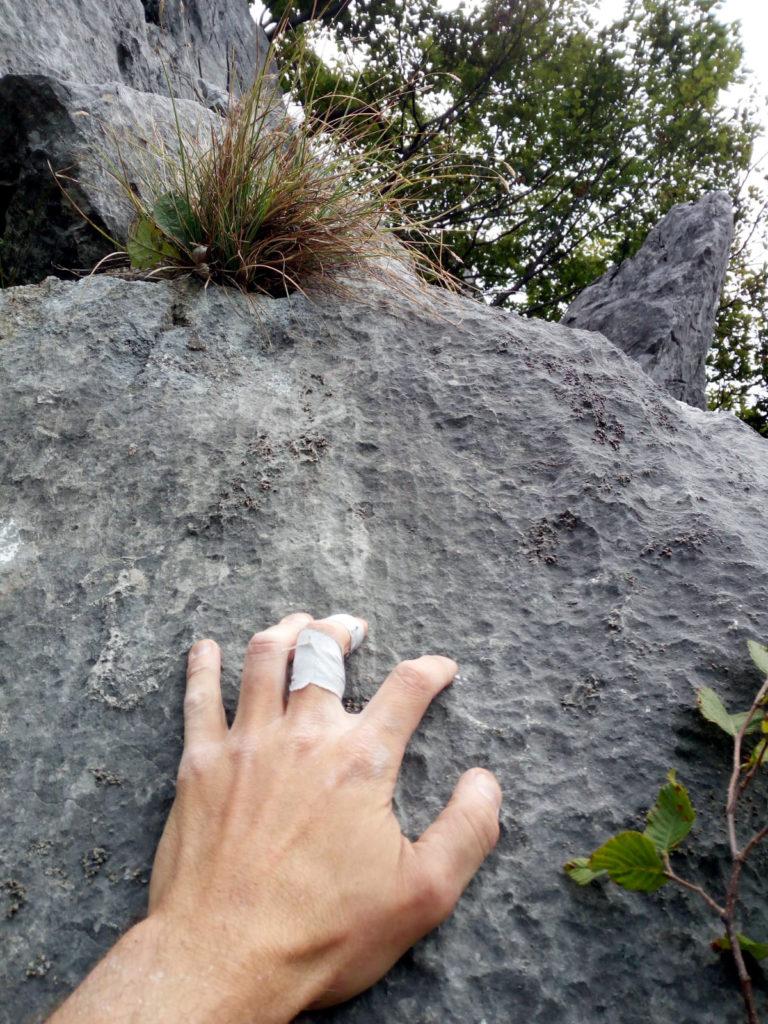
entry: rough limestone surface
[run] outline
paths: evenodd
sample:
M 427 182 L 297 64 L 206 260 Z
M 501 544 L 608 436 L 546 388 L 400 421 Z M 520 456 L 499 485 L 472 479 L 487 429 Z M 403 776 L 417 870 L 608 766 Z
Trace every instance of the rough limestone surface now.
M 677 205 L 652 229 L 637 255 L 610 270 L 575 299 L 563 317 L 562 324 L 602 333 L 638 362 L 650 376 L 676 398 L 702 409 L 706 408 L 706 357 L 713 340 L 714 322 L 725 277 L 733 233 L 733 205 L 728 193 L 714 191 L 695 203 Z
M 255 71 L 263 65 L 268 45 L 265 35 L 254 23 L 245 0 L 59 0 L 52 6 L 49 0 L 2 0 L 0 7 L 0 74 L 40 75 L 89 83 L 119 82 L 141 91 L 167 93 L 169 81 L 176 95 L 197 99 L 217 90 L 227 91 L 244 81 L 252 81 Z
M 395 807 L 408 834 L 417 835 L 436 814 L 463 769 L 481 763 L 497 772 L 505 791 L 501 842 L 448 922 L 416 947 L 371 991 L 313 1022 L 441 1024 L 584 1024 L 590 1022 L 720 1024 L 742 1020 L 738 991 L 707 944 L 719 931 L 703 905 L 680 891 L 630 895 L 602 884 L 578 889 L 561 873 L 564 860 L 588 852 L 615 830 L 638 826 L 669 766 L 688 783 L 701 814 L 678 870 L 716 887 L 723 868 L 722 806 L 730 746 L 693 711 L 694 686 L 712 684 L 734 710 L 745 706 L 760 682 L 746 654 L 746 638 L 768 639 L 768 446 L 730 416 L 705 413 L 675 401 L 605 338 L 444 297 L 433 310 L 380 283 L 356 282 L 353 297 L 246 301 L 231 293 L 180 283 L 136 283 L 101 277 L 77 283 L 56 281 L 0 292 L 0 821 L 0 1023 L 38 1022 L 145 908 L 152 854 L 172 798 L 179 751 L 185 651 L 195 636 L 214 635 L 224 647 L 226 703 L 234 708 L 240 659 L 250 633 L 293 609 L 363 611 L 371 622 L 370 640 L 351 662 L 349 697 L 362 704 L 395 661 L 429 651 L 448 652 L 458 659 L 465 680 L 436 700 L 406 756 Z M 766 857 L 761 854 L 747 874 L 746 933 L 768 938 Z
M 196 102 L 136 91 L 119 83 L 91 85 L 43 77 L 7 76 L 0 78 L 0 106 L 5 114 L 0 124 L 0 180 L 6 181 L 5 202 L 0 201 L 0 238 L 3 274 L 11 281 L 36 282 L 49 274 L 52 267 L 88 271 L 105 255 L 123 247 L 136 214 L 125 188 L 127 182 L 134 192 L 147 198 L 163 190 L 157 183 L 168 178 L 168 169 L 175 164 L 180 135 L 189 151 L 198 152 L 221 118 Z

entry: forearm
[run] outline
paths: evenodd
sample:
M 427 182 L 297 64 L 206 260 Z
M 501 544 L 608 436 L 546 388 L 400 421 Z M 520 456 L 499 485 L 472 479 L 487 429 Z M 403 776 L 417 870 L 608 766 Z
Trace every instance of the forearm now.
M 274 966 L 266 957 L 245 975 L 221 966 L 228 961 L 224 950 L 208 951 L 199 936 L 179 934 L 179 930 L 167 926 L 160 917 L 151 916 L 129 930 L 96 967 L 73 994 L 49 1020 L 49 1024 L 108 1024 L 206 1024 L 288 1024 L 312 997 L 289 971 Z

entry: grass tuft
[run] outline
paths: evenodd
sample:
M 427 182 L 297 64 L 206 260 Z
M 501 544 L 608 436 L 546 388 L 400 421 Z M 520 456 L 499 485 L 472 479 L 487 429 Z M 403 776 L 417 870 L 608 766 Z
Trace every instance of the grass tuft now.
M 156 145 L 137 183 L 134 162 L 120 159 L 110 172 L 135 210 L 135 221 L 123 249 L 98 265 L 100 270 L 128 264 L 134 274 L 150 277 L 193 275 L 205 281 L 275 297 L 337 285 L 341 277 L 361 268 L 385 276 L 398 264 L 407 266 L 414 282 L 426 280 L 456 290 L 459 286 L 434 257 L 440 243 L 410 212 L 418 197 L 418 171 L 400 162 L 383 133 L 371 156 L 371 133 L 379 131 L 376 114 L 357 103 L 354 96 L 313 97 L 300 109 L 290 103 L 290 88 L 284 96 L 268 58 L 264 71 L 240 99 L 230 95 L 228 113 L 204 131 L 185 132 L 177 115 L 174 149 Z M 430 187 L 436 172 L 433 164 L 423 187 Z M 333 121 L 313 111 L 333 110 Z

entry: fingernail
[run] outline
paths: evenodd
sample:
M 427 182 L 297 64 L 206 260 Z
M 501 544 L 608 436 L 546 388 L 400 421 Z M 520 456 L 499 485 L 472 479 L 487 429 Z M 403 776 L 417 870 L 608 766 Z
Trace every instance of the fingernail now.
M 485 798 L 492 802 L 497 809 L 500 807 L 501 800 L 501 796 L 499 788 L 493 777 L 485 771 L 478 771 L 473 780 L 475 786 L 478 792 L 482 794 Z
M 190 651 L 190 657 L 195 658 L 199 658 L 212 652 L 213 648 L 212 640 L 204 639 L 194 643 Z

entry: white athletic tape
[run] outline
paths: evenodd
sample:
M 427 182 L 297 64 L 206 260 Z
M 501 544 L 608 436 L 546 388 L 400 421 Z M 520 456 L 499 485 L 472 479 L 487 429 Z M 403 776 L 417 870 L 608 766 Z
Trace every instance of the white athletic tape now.
M 349 631 L 351 641 L 350 654 L 360 647 L 365 637 L 364 628 L 360 620 L 352 615 L 341 613 L 337 613 L 328 617 L 327 621 L 332 621 L 337 622 Z
M 345 674 L 344 661 L 341 649 L 337 641 L 327 634 L 318 630 L 306 628 L 299 635 L 294 656 L 291 680 L 289 691 L 294 692 L 302 689 L 310 684 L 314 684 L 333 693 L 341 699 L 345 689 Z

